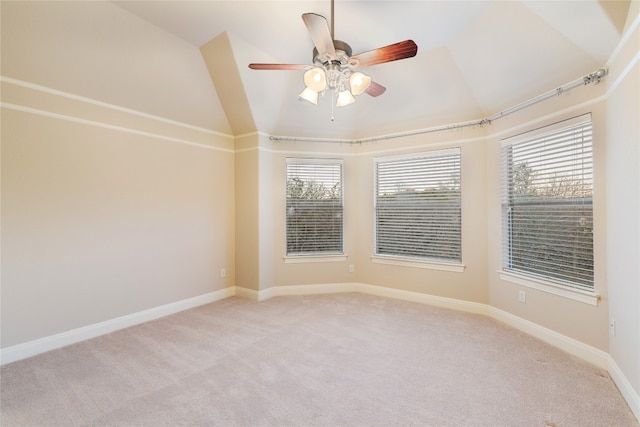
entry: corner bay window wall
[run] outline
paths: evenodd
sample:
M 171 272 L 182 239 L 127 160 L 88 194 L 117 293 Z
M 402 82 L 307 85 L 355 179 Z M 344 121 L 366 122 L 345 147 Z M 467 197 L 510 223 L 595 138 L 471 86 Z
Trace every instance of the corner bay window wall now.
M 331 159 L 287 158 L 286 219 L 286 244 L 287 256 L 334 255 L 343 254 L 343 160 Z
M 449 263 L 461 263 L 461 188 L 460 183 L 461 161 L 460 149 L 456 148 L 401 156 L 375 158 L 375 256 L 384 257 L 391 257 L 422 262 Z
M 584 115 L 563 122 L 503 140 L 502 145 L 502 211 L 503 233 L 503 271 L 562 288 L 594 293 L 593 234 L 593 204 L 592 129 L 590 115 Z

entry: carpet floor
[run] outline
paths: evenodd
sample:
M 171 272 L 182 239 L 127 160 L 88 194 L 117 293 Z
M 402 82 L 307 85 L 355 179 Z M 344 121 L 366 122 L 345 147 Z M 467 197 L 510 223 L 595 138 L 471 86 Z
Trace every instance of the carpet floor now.
M 139 426 L 626 426 L 639 425 L 607 372 L 488 317 L 357 293 L 308 296 L 280 297 L 261 302 L 233 297 L 0 367 L 0 423 L 4 426 L 78 425 Z

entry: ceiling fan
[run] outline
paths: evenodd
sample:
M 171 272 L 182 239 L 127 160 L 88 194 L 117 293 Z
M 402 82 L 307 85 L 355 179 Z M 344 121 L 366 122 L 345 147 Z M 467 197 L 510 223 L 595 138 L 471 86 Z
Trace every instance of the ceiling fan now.
M 313 13 L 303 13 L 302 18 L 308 30 L 315 47 L 312 54 L 313 65 L 303 64 L 276 64 L 254 63 L 249 64 L 249 68 L 256 70 L 305 70 L 304 77 L 305 88 L 299 96 L 302 99 L 317 105 L 318 94 L 330 90 L 336 98 L 336 106 L 345 106 L 355 102 L 355 96 L 365 93 L 371 96 L 376 97 L 384 93 L 387 88 L 375 82 L 370 77 L 357 70 L 368 66 L 409 58 L 417 55 L 417 44 L 412 40 L 406 40 L 383 47 L 357 54 L 352 56 L 352 49 L 346 42 L 334 39 L 334 1 L 331 0 L 331 28 L 324 16 Z

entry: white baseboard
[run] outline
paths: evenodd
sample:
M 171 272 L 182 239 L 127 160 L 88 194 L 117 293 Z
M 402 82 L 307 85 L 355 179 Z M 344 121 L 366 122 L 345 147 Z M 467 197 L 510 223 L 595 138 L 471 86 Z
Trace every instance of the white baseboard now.
M 478 314 L 486 315 L 516 328 L 597 366 L 603 369 L 609 369 L 609 357 L 608 353 L 527 320 L 486 304 L 472 302 L 397 289 L 361 283 L 340 283 L 338 284 L 327 284 L 276 286 L 259 291 L 236 287 L 236 295 L 262 301 L 276 296 L 320 294 L 342 292 L 359 292 L 372 295 L 398 299 Z
M 607 369 L 609 365 L 609 357 L 608 353 L 561 334 L 532 322 L 486 304 L 472 302 L 397 289 L 361 283 L 344 283 L 340 284 L 327 284 L 284 286 L 276 286 L 260 291 L 255 291 L 236 287 L 236 295 L 241 296 L 246 293 L 253 299 L 262 301 L 275 296 L 294 295 L 305 295 L 344 292 L 359 292 L 372 295 L 398 299 L 488 316 L 529 334 L 567 352 L 591 363 L 603 369 Z
M 354 292 L 358 291 L 358 284 L 354 283 L 339 283 L 335 284 L 319 284 L 301 285 L 275 286 L 259 291 L 257 291 L 236 286 L 236 295 L 250 298 L 254 300 L 263 301 L 274 297 L 283 296 L 308 295 L 326 294 L 335 293 Z
M 473 302 L 415 292 L 373 285 L 357 283 L 357 291 L 373 295 L 415 302 L 445 308 L 478 314 L 488 315 L 487 305 Z
M 608 371 L 616 385 L 628 404 L 636 419 L 640 421 L 640 394 L 635 390 L 613 358 L 608 354 Z
M 234 289 L 234 296 L 245 298 L 256 301 L 260 301 L 260 293 L 257 291 L 250 289 L 237 286 L 235 286 Z
M 604 369 L 608 369 L 608 353 L 569 337 L 507 312 L 489 305 L 489 316 L 546 342 L 566 352 Z
M 42 353 L 103 335 L 132 326 L 182 311 L 229 297 L 234 295 L 234 288 L 230 287 L 213 292 L 145 310 L 94 324 L 35 340 L 5 348 L 0 350 L 0 365 L 6 364 L 33 356 Z
M 304 295 L 350 292 L 359 292 L 372 295 L 398 299 L 467 312 L 486 315 L 518 329 L 597 366 L 608 371 L 636 417 L 640 420 L 640 397 L 613 359 L 608 353 L 497 308 L 484 304 L 361 283 L 339 283 L 337 284 L 326 284 L 275 286 L 261 291 L 235 286 L 124 316 L 7 348 L 0 350 L 0 365 L 9 363 L 112 332 L 232 296 L 237 296 L 259 301 L 279 296 Z
M 472 302 L 402 290 L 361 283 L 306 285 L 292 286 L 278 286 L 259 291 L 255 291 L 236 287 L 236 296 L 246 292 L 252 299 L 262 301 L 275 296 L 294 295 L 304 295 L 343 292 L 361 292 L 367 294 L 409 301 L 467 312 L 486 315 L 535 337 L 609 372 L 614 382 L 629 405 L 636 418 L 640 421 L 640 397 L 618 366 L 608 353 L 527 320 L 486 304 Z
M 244 297 L 259 301 L 263 301 L 273 297 L 283 296 L 325 294 L 334 293 L 357 292 L 373 295 L 416 302 L 446 308 L 487 315 L 488 313 L 487 305 L 483 304 L 436 296 L 420 293 L 355 282 L 353 283 L 319 284 L 280 286 L 275 286 L 259 291 L 249 289 L 236 286 L 236 296 Z

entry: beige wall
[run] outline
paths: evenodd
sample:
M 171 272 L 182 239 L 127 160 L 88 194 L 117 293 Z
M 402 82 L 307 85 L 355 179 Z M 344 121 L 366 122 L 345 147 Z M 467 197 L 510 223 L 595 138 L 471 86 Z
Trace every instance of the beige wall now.
M 488 178 L 489 222 L 489 281 L 490 303 L 493 306 L 595 347 L 606 351 L 608 340 L 608 295 L 606 275 L 606 152 L 605 148 L 606 134 L 606 118 L 605 101 L 594 101 L 578 108 L 564 106 L 568 99 L 553 99 L 547 102 L 545 111 L 527 111 L 510 117 L 509 124 L 517 126 L 517 130 L 513 130 L 505 126 L 488 139 L 487 168 L 490 172 Z M 594 306 L 502 280 L 498 274 L 502 267 L 500 155 L 501 139 L 528 130 L 587 113 L 592 113 L 594 148 L 594 282 L 596 291 L 602 298 L 598 305 Z M 526 292 L 526 304 L 518 302 L 518 293 L 521 289 Z M 599 88 L 589 87 L 580 90 L 597 94 Z M 544 118 L 539 120 L 535 116 Z
M 2 76 L 16 79 L 119 106 L 123 106 L 149 114 L 229 134 L 231 129 L 199 49 L 180 38 L 126 11 L 109 1 L 12 1 L 3 0 L 1 4 L 2 58 Z
M 104 106 L 103 122 L 79 119 L 85 112 L 81 102 L 71 103 L 64 96 L 57 96 L 58 103 L 48 94 L 3 83 L 4 101 L 12 101 L 2 109 L 2 302 L 2 344 L 3 348 L 211 292 L 234 283 L 234 153 L 231 138 L 202 132 L 195 138 L 193 129 L 113 113 Z M 224 280 L 219 276 L 222 267 L 230 272 Z
M 487 304 L 608 352 L 635 389 L 640 392 L 640 242 L 639 107 L 638 29 L 611 62 L 606 84 L 577 89 L 501 119 L 488 126 L 422 134 L 356 145 L 298 142 L 274 142 L 262 133 L 233 137 L 199 50 L 108 3 L 50 10 L 46 3 L 23 5 L 3 2 L 2 165 L 2 314 L 2 349 L 7 347 L 235 285 L 258 292 L 277 286 L 358 282 Z M 518 286 L 500 279 L 501 242 L 499 146 L 502 138 L 586 112 L 593 113 L 595 152 L 595 283 L 602 300 L 593 306 L 528 288 L 526 305 L 517 301 Z M 459 146 L 462 154 L 463 273 L 373 263 L 373 161 L 375 157 L 433 150 Z M 285 264 L 286 157 L 323 157 L 343 159 L 345 178 L 345 261 Z M 121 35 L 87 27 L 92 13 L 112 15 Z M 79 28 L 55 26 L 67 13 L 87 17 L 73 20 Z M 75 78 L 85 90 L 81 93 L 67 94 L 50 89 L 65 90 Z M 143 113 L 109 106 L 92 100 L 137 106 Z M 617 337 L 609 336 L 608 318 L 617 319 Z M 129 54 L 143 50 L 151 53 L 152 62 Z M 637 16 L 638 2 L 632 2 L 630 17 Z M 160 120 L 147 112 L 178 121 Z M 75 37 L 87 33 L 96 38 Z
M 616 334 L 609 337 L 609 353 L 636 391 L 636 396 L 640 396 L 640 67 L 638 60 L 640 49 L 640 32 L 637 27 L 628 42 L 612 62 L 607 85 L 610 92 L 607 102 L 607 130 L 606 139 L 607 161 L 607 246 L 609 301 L 609 316 L 616 321 Z M 636 12 L 635 17 L 640 3 L 635 2 Z
M 623 139 L 628 146 L 616 149 L 619 153 L 631 151 L 625 160 L 629 168 L 637 168 L 637 155 L 630 145 L 637 151 L 638 131 L 637 66 L 627 72 L 625 82 L 612 90 L 611 83 L 580 87 L 499 120 L 486 127 L 417 135 L 352 146 L 333 144 L 266 142 L 259 149 L 269 154 L 262 158 L 272 173 L 271 183 L 259 189 L 263 199 L 271 192 L 273 225 L 266 253 L 270 263 L 275 266 L 271 281 L 262 282 L 261 289 L 286 285 L 358 282 L 487 304 L 604 351 L 609 349 L 609 310 L 617 311 L 628 336 L 617 339 L 621 363 L 632 377 L 636 378 L 638 346 L 638 294 L 637 263 L 629 257 L 637 255 L 637 240 L 621 246 L 622 232 L 612 240 L 607 231 L 611 226 L 612 197 L 626 206 L 625 214 L 637 218 L 637 199 L 612 192 L 610 180 L 614 177 L 619 189 L 623 175 L 608 156 L 613 140 Z M 595 286 L 601 300 L 595 306 L 501 280 L 498 273 L 501 267 L 500 142 L 503 138 L 585 113 L 592 113 L 594 136 L 594 240 Z M 373 263 L 373 158 L 380 156 L 425 151 L 447 147 L 461 147 L 463 163 L 463 256 L 464 272 L 460 273 Z M 285 161 L 287 156 L 341 158 L 345 163 L 345 252 L 348 256 L 347 261 L 318 263 L 286 264 L 283 259 L 285 252 L 284 196 L 285 182 Z M 639 51 L 630 42 L 617 64 L 611 64 L 607 82 L 611 82 L 634 58 L 624 53 Z M 623 251 L 627 266 L 619 279 L 608 266 L 613 255 Z M 526 290 L 526 304 L 518 302 L 518 290 Z M 348 273 L 348 264 L 355 264 L 355 273 Z M 632 235 L 638 224 L 631 221 Z
M 486 224 L 484 144 L 483 139 L 485 128 L 470 129 L 408 137 L 360 145 L 303 142 L 299 143 L 273 142 L 264 138 L 259 148 L 261 162 L 255 173 L 259 174 L 260 223 L 263 224 L 260 232 L 261 264 L 265 262 L 274 269 L 261 275 L 260 290 L 275 286 L 360 282 L 487 304 L 488 296 L 486 282 Z M 375 157 L 441 149 L 460 146 L 462 155 L 463 221 L 463 255 L 464 273 L 452 272 L 421 268 L 374 264 L 371 259 L 374 251 L 373 220 L 373 162 Z M 286 157 L 313 157 L 342 159 L 344 163 L 344 204 L 345 226 L 344 244 L 346 260 L 323 262 L 286 263 L 285 218 Z M 354 274 L 349 272 L 349 263 L 355 266 Z
M 199 49 L 108 2 L 3 2 L 2 7 L 2 112 L 1 147 L 2 199 L 1 344 L 4 348 L 206 294 L 235 284 L 235 238 L 234 143 L 230 128 Z
M 260 206 L 268 199 L 269 216 L 273 219 L 268 238 L 260 243 L 266 255 L 259 258 L 275 268 L 267 280 L 261 280 L 260 290 L 274 286 L 358 282 L 487 304 L 605 351 L 608 347 L 609 293 L 607 275 L 607 117 L 606 86 L 602 84 L 577 89 L 482 127 L 421 134 L 359 145 L 273 142 L 265 140 L 258 149 L 262 154 L 259 169 L 268 168 L 271 180 L 260 179 Z M 585 113 L 591 113 L 594 127 L 594 225 L 595 287 L 601 298 L 597 306 L 561 297 L 501 280 L 498 274 L 501 264 L 500 142 L 502 138 Z M 455 272 L 373 263 L 373 162 L 376 157 L 441 149 L 460 146 L 462 155 L 463 256 L 464 272 Z M 306 157 L 343 158 L 345 167 L 345 245 L 347 261 L 291 264 L 285 263 L 285 185 L 286 157 Z M 525 290 L 528 298 L 525 304 L 518 302 L 518 290 Z M 355 273 L 348 273 L 348 264 L 355 264 Z
M 348 263 L 354 263 L 352 256 L 358 251 L 352 226 L 354 219 L 354 205 L 349 199 L 356 190 L 352 179 L 357 173 L 354 169 L 354 163 L 350 153 L 355 149 L 348 145 L 330 144 L 273 142 L 263 137 L 261 147 L 262 159 L 266 162 L 261 170 L 262 176 L 260 187 L 261 207 L 265 210 L 260 214 L 271 220 L 262 222 L 261 237 L 265 237 L 261 243 L 264 262 L 270 266 L 268 273 L 262 276 L 261 290 L 274 286 L 338 283 L 346 283 L 355 281 L 354 275 L 348 272 Z M 346 261 L 331 262 L 285 263 L 286 247 L 286 157 L 312 157 L 344 159 L 345 192 L 345 252 L 348 256 Z
M 259 154 L 256 135 L 243 138 L 239 138 L 236 142 L 235 163 L 235 217 L 236 225 L 235 248 L 236 270 L 236 284 L 244 288 L 259 291 L 259 272 L 260 258 L 258 233 L 259 235 Z
M 261 186 L 261 198 L 271 192 L 273 200 L 273 228 L 269 245 L 269 261 L 276 267 L 272 283 L 264 282 L 261 289 L 271 286 L 358 282 L 474 302 L 488 304 L 603 350 L 608 348 L 608 305 L 606 239 L 606 105 L 604 99 L 605 85 L 576 90 L 572 93 L 486 126 L 409 136 L 349 147 L 338 144 L 299 143 L 295 145 L 278 143 L 259 148 L 270 155 L 266 158 L 273 175 L 272 185 Z M 526 287 L 527 299 L 526 304 L 518 303 L 518 292 L 523 287 L 498 279 L 501 262 L 500 139 L 517 133 L 587 112 L 593 113 L 595 143 L 594 156 L 596 182 L 594 191 L 596 287 L 603 299 L 596 307 Z M 464 272 L 457 272 L 373 263 L 371 257 L 374 251 L 373 196 L 373 164 L 376 157 L 435 150 L 460 146 L 462 158 L 462 231 Z M 347 261 L 318 263 L 286 264 L 283 259 L 285 252 L 284 198 L 286 158 L 304 156 L 344 159 L 345 165 L 345 252 L 348 256 Z M 348 264 L 355 264 L 355 273 L 348 273 Z
M 485 129 L 479 127 L 462 130 L 439 132 L 401 138 L 377 143 L 364 146 L 358 161 L 361 188 L 357 191 L 358 223 L 358 240 L 361 250 L 358 254 L 358 281 L 370 284 L 385 286 L 411 291 L 481 303 L 488 302 L 486 287 L 486 208 L 484 196 L 485 192 L 484 135 Z M 461 148 L 462 230 L 462 256 L 463 272 L 444 271 L 426 268 L 408 267 L 373 263 L 371 257 L 374 252 L 374 219 L 372 209 L 374 202 L 374 189 L 373 184 L 374 158 L 416 152 L 424 152 L 456 147 Z

